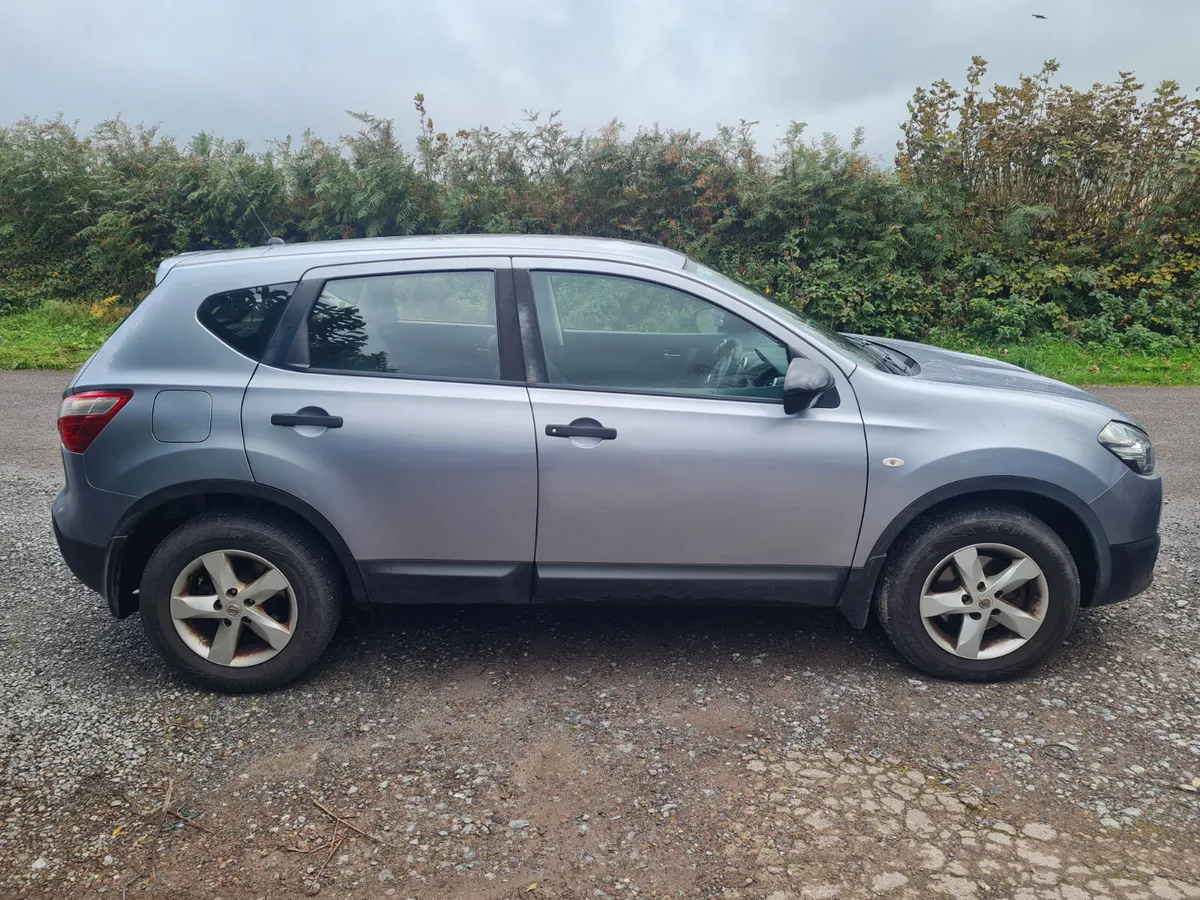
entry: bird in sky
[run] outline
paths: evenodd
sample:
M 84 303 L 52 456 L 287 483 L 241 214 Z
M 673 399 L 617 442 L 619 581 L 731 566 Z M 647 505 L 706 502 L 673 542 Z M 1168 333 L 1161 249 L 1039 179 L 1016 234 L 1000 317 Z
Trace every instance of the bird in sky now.
M 1044 20 L 1048 18 L 1044 15 L 1040 14 L 1032 14 L 1032 18 Z

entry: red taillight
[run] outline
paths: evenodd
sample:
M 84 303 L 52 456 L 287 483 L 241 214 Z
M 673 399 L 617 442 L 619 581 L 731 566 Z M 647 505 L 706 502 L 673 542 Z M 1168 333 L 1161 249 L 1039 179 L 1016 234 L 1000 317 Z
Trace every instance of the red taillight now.
M 63 445 L 67 450 L 78 453 L 84 452 L 123 406 L 132 398 L 134 392 L 127 390 L 96 390 L 74 394 L 62 399 L 58 421 L 58 428 Z

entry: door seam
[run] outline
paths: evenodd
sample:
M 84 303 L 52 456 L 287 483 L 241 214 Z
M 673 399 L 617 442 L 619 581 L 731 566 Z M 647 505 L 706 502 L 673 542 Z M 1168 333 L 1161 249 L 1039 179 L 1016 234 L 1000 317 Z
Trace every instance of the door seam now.
M 245 428 L 245 401 L 250 387 L 256 374 L 262 363 L 257 361 L 255 366 L 243 389 L 239 409 L 238 422 L 242 445 L 242 450 L 246 460 L 247 470 L 250 474 L 253 482 L 260 483 L 255 473 L 249 457 Z
M 532 555 L 532 569 L 528 602 L 532 603 L 535 594 L 538 577 L 538 545 L 540 521 L 540 494 L 541 482 L 540 459 L 540 443 L 538 439 L 536 418 L 529 387 L 525 386 L 525 390 L 530 413 L 535 457 L 535 478 L 534 541 Z

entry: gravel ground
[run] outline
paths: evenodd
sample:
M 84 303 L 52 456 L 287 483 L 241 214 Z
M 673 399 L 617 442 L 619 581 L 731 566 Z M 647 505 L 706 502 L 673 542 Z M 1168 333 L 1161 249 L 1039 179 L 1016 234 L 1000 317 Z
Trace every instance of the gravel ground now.
M 1157 439 L 1168 499 L 1156 586 L 1136 600 L 1081 617 L 1064 653 L 1034 676 L 1015 683 L 979 687 L 934 681 L 905 666 L 875 627 L 856 635 L 835 615 L 807 611 L 418 609 L 349 618 L 313 676 L 274 695 L 238 699 L 202 693 L 166 674 L 143 638 L 137 619 L 114 622 L 98 597 L 74 581 L 55 550 L 47 513 L 60 479 L 53 419 L 63 374 L 2 373 L 0 399 L 9 423 L 0 436 L 0 896 L 226 898 L 295 896 L 433 898 L 827 897 L 1200 898 L 1200 599 L 1194 588 L 1200 539 L 1199 392 L 1182 389 L 1104 389 L 1097 392 L 1141 418 Z

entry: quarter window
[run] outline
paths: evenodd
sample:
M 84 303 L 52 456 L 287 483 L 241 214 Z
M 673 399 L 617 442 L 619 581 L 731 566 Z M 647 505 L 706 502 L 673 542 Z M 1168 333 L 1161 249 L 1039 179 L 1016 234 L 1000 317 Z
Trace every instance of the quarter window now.
M 207 297 L 198 308 L 197 317 L 202 325 L 225 343 L 254 360 L 260 360 L 285 308 L 295 286 L 294 282 L 226 291 Z
M 415 273 L 332 280 L 327 282 L 307 321 L 310 369 L 381 373 L 416 377 L 490 380 L 500 378 L 496 328 L 495 289 L 493 272 Z
M 533 272 L 531 277 L 550 381 L 578 386 L 711 396 L 781 399 L 789 354 L 785 345 L 752 324 L 707 301 L 667 286 L 632 278 L 589 273 Z

